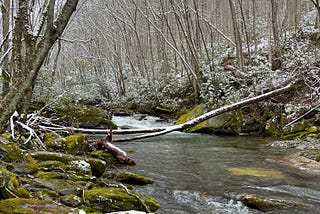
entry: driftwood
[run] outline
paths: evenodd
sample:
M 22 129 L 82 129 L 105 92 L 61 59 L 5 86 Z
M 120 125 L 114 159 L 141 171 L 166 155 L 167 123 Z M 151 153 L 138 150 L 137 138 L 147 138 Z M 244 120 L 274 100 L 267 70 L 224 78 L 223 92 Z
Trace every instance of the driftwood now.
M 125 134 L 148 133 L 147 134 L 125 138 L 112 139 L 112 142 L 116 142 L 131 141 L 135 140 L 148 138 L 163 135 L 175 131 L 179 131 L 187 129 L 213 117 L 220 115 L 227 112 L 232 111 L 251 104 L 259 102 L 284 93 L 295 89 L 295 83 L 287 85 L 283 87 L 257 96 L 248 98 L 238 102 L 228 105 L 222 107 L 211 111 L 191 120 L 187 122 L 182 124 L 165 127 L 160 127 L 141 129 L 114 130 L 112 134 Z M 88 129 L 68 127 L 64 127 L 50 126 L 50 124 L 42 124 L 38 126 L 44 129 L 58 132 L 61 131 L 67 131 L 87 133 L 106 134 L 111 131 L 107 129 Z
M 129 156 L 128 156 L 126 152 L 115 146 L 111 143 L 113 139 L 113 132 L 111 128 L 106 138 L 105 139 L 101 139 L 97 141 L 96 141 L 91 145 L 97 149 L 103 150 L 107 150 L 110 153 L 114 155 L 125 163 L 131 165 L 135 165 L 135 161 Z
M 106 150 L 110 153 L 114 155 L 119 159 L 121 160 L 125 163 L 129 165 L 135 165 L 135 161 L 129 156 L 128 156 L 126 152 L 115 146 L 110 142 L 109 143 L 107 139 L 103 139 L 96 141 L 91 145 L 94 147 L 101 150 Z

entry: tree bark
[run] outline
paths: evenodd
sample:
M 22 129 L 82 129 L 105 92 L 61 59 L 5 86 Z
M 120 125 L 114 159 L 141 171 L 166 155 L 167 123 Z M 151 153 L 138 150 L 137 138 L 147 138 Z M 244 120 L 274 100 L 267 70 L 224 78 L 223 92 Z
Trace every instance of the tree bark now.
M 279 36 L 278 19 L 278 4 L 276 0 L 271 0 L 271 10 L 272 16 L 271 14 L 272 22 L 272 28 L 273 36 L 274 46 L 277 48 L 279 45 Z
M 27 93 L 31 90 L 35 82 L 41 67 L 51 48 L 59 37 L 63 32 L 72 14 L 75 10 L 79 0 L 68 0 L 65 4 L 63 8 L 56 21 L 53 21 L 54 13 L 50 6 L 54 6 L 55 1 L 51 0 L 48 7 L 47 23 L 45 33 L 43 37 L 39 42 L 25 43 L 27 45 L 36 45 L 33 47 L 25 47 L 28 49 L 34 49 L 34 53 L 30 53 L 30 55 L 26 55 L 27 59 L 20 59 L 20 65 L 24 62 L 31 63 L 27 66 L 28 70 L 20 76 L 20 74 L 18 78 L 14 85 L 9 92 L 0 103 L 0 132 L 4 130 L 9 118 L 22 102 Z M 28 19 L 27 14 L 22 13 L 17 19 L 19 22 L 21 17 L 25 20 L 21 20 L 27 23 Z M 26 9 L 24 3 L 22 3 L 19 9 L 24 13 Z M 34 38 L 33 35 L 27 34 L 29 35 L 24 35 L 26 39 Z M 21 40 L 16 42 L 21 42 L 23 38 L 17 37 Z M 18 25 L 14 27 L 20 27 L 18 23 Z M 24 28 L 28 28 L 25 25 Z

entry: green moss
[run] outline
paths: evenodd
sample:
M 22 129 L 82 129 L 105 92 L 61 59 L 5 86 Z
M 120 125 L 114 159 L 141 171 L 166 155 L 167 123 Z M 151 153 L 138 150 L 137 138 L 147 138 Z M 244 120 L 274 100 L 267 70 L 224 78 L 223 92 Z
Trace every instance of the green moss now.
M 74 125 L 78 125 L 86 128 L 91 127 L 97 127 L 101 126 L 116 129 L 117 127 L 111 120 L 111 116 L 106 110 L 99 108 L 94 107 L 92 106 L 74 105 L 70 105 L 58 110 L 60 114 L 65 120 Z
M 129 184 L 136 185 L 144 185 L 153 183 L 154 182 L 150 179 L 144 176 L 138 174 L 127 172 L 121 172 L 123 173 L 119 173 L 116 178 L 117 181 Z
M 90 165 L 94 176 L 98 176 L 98 177 L 102 175 L 106 168 L 107 167 L 106 162 L 100 159 L 94 158 L 87 158 L 80 156 L 76 156 L 68 154 L 57 153 L 51 152 L 36 152 L 31 154 L 33 158 L 37 159 L 35 160 L 46 161 L 52 160 L 57 161 L 59 161 L 65 164 L 69 164 L 71 161 L 82 160 L 83 160 L 89 163 Z
M 13 197 L 12 193 L 10 192 L 16 192 L 16 188 L 19 186 L 19 182 L 17 177 L 16 174 L 13 173 L 4 168 L 0 168 L 0 197 L 4 199 Z M 9 189 L 10 191 L 7 190 Z
M 0 145 L 0 149 L 4 151 L 6 154 L 5 156 L 4 154 L 3 160 L 7 162 L 18 162 L 23 160 L 23 155 L 22 151 L 17 143 L 8 143 L 10 144 L 1 143 Z
M 65 150 L 66 145 L 65 141 L 66 142 L 65 138 L 64 138 L 58 134 L 53 132 L 49 132 L 44 134 L 44 144 L 49 148 L 55 151 L 56 150 Z
M 42 179 L 55 179 L 63 178 L 65 177 L 61 177 L 61 176 L 59 173 L 55 172 L 51 172 L 39 171 L 35 176 Z
M 71 208 L 65 206 L 60 204 L 56 204 L 55 202 L 44 201 L 40 200 L 28 199 L 16 198 L 12 198 L 14 199 L 8 199 L 0 201 L 0 209 L 2 214 L 29 214 L 40 213 L 61 214 L 65 214 L 70 213 L 72 212 Z
M 310 133 L 316 133 L 318 131 L 318 127 L 314 126 L 312 126 L 306 129 L 306 131 Z
M 78 134 L 74 135 L 71 135 L 65 138 L 66 142 L 66 143 L 68 150 L 74 150 L 79 144 L 83 144 L 85 140 L 85 136 L 82 134 Z
M 29 193 L 26 189 L 22 188 L 18 188 L 16 192 L 14 193 L 20 198 L 28 198 L 26 199 L 30 198 L 30 194 Z
M 156 211 L 159 207 L 159 203 L 154 199 L 148 196 L 142 195 L 129 190 L 130 194 L 131 195 L 127 194 L 125 190 L 121 188 L 100 188 L 96 189 L 86 190 L 84 192 L 85 199 L 90 202 L 90 206 L 94 208 L 94 210 L 102 212 L 110 212 L 128 210 L 140 210 L 144 211 L 143 207 L 140 201 L 132 195 L 137 195 L 140 199 L 144 201 L 144 202 L 152 212 Z
M 239 134 L 239 133 L 241 129 L 241 122 L 242 114 L 241 110 L 225 113 L 221 115 L 216 116 L 194 126 L 187 130 L 189 132 L 201 133 L 214 134 L 220 134 L 235 135 Z M 191 120 L 203 114 L 204 113 L 208 112 L 208 111 L 203 104 L 200 104 L 195 107 L 191 110 L 186 112 L 186 114 L 180 116 L 177 121 L 176 124 L 181 124 Z
M 29 155 L 27 155 L 26 160 L 27 161 L 26 166 L 27 169 L 36 170 L 40 169 L 39 168 L 38 162 L 33 158 Z
M 115 156 L 108 152 L 100 150 L 96 150 L 90 153 L 90 154 L 92 157 L 100 159 L 105 161 L 107 165 L 108 166 L 116 164 L 118 160 Z
M 240 200 L 247 206 L 265 212 L 284 209 L 291 207 L 299 207 L 304 206 L 304 205 L 298 202 L 289 200 L 284 200 L 280 198 L 269 198 L 262 196 L 258 195 L 244 194 L 240 197 Z

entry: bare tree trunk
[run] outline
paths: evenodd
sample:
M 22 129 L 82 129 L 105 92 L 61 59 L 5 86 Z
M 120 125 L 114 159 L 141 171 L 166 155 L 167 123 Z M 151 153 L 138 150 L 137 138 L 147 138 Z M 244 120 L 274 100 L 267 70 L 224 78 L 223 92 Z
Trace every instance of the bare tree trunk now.
M 9 90 L 10 78 L 11 70 L 10 72 L 9 59 L 10 56 L 9 51 L 10 53 L 9 46 L 9 40 L 10 34 L 9 36 L 10 16 L 10 10 L 11 12 L 10 4 L 10 0 L 4 0 L 3 3 L 4 7 L 5 7 L 7 12 L 6 13 L 2 13 L 2 21 L 3 49 L 3 56 L 0 58 L 4 57 L 2 63 L 0 60 L 0 63 L 2 71 L 2 98 L 4 98 L 6 94 L 7 94 Z
M 235 39 L 237 55 L 238 66 L 239 66 L 241 71 L 244 72 L 244 64 L 242 50 L 242 42 L 240 33 L 239 26 L 237 19 L 237 16 L 233 0 L 229 0 L 229 4 L 232 18 L 233 26 L 233 30 Z
M 28 29 L 29 20 L 28 14 L 26 11 L 28 7 L 25 1 L 20 0 L 19 3 L 19 12 L 16 19 L 15 32 L 17 36 L 15 41 L 20 45 L 23 38 L 25 43 L 27 50 L 35 50 L 29 53 L 23 58 L 20 51 L 16 50 L 18 58 L 16 58 L 18 67 L 26 66 L 25 63 L 28 63 L 28 70 L 20 74 L 14 85 L 4 99 L 0 102 L 0 130 L 4 130 L 9 118 L 22 102 L 26 95 L 32 88 L 35 82 L 41 67 L 51 48 L 60 35 L 62 34 L 72 14 L 75 10 L 79 0 L 67 0 L 62 10 L 54 22 L 54 8 L 55 0 L 49 0 L 45 31 L 43 37 L 36 37 L 28 32 L 28 31 L 32 29 Z M 24 31 L 25 35 L 19 31 Z
M 272 16 L 271 14 L 272 22 L 272 28 L 273 38 L 274 46 L 277 48 L 279 45 L 279 36 L 278 19 L 278 4 L 276 0 L 271 0 L 271 10 Z
M 317 11 L 318 14 L 315 22 L 315 27 L 316 29 L 320 28 L 320 1 L 318 0 L 311 0 L 311 1 L 315 7 Z
M 253 21 L 253 32 L 254 48 L 254 52 L 256 52 L 258 47 L 257 37 L 256 34 L 257 34 L 256 29 L 256 18 L 257 18 L 256 14 L 257 6 L 256 4 L 256 0 L 252 0 L 252 5 Z

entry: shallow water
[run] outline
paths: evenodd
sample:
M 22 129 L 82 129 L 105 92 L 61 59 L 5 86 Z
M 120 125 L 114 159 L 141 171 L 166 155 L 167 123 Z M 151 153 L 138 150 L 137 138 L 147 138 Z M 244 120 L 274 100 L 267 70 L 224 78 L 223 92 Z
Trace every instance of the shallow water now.
M 258 137 L 221 137 L 209 135 L 175 132 L 166 135 L 137 141 L 117 144 L 121 149 L 134 151 L 131 155 L 137 163 L 135 167 L 130 167 L 130 170 L 152 178 L 155 182 L 154 184 L 139 188 L 139 192 L 144 192 L 154 197 L 161 203 L 161 207 L 156 213 L 175 213 L 179 214 L 200 213 L 260 213 L 248 208 L 236 199 L 240 193 L 254 193 L 305 202 L 311 206 L 300 208 L 291 208 L 274 213 L 317 213 L 320 209 L 320 184 L 317 179 L 294 174 L 288 170 L 268 161 L 269 157 L 282 156 L 291 151 L 283 151 L 267 146 L 273 139 Z M 250 168 L 279 170 L 282 177 L 260 177 L 249 175 L 234 175 L 229 168 Z M 148 117 L 141 122 L 129 117 L 115 117 L 114 122 L 119 125 L 128 125 L 140 127 L 162 126 L 167 124 L 158 124 L 155 117 Z

